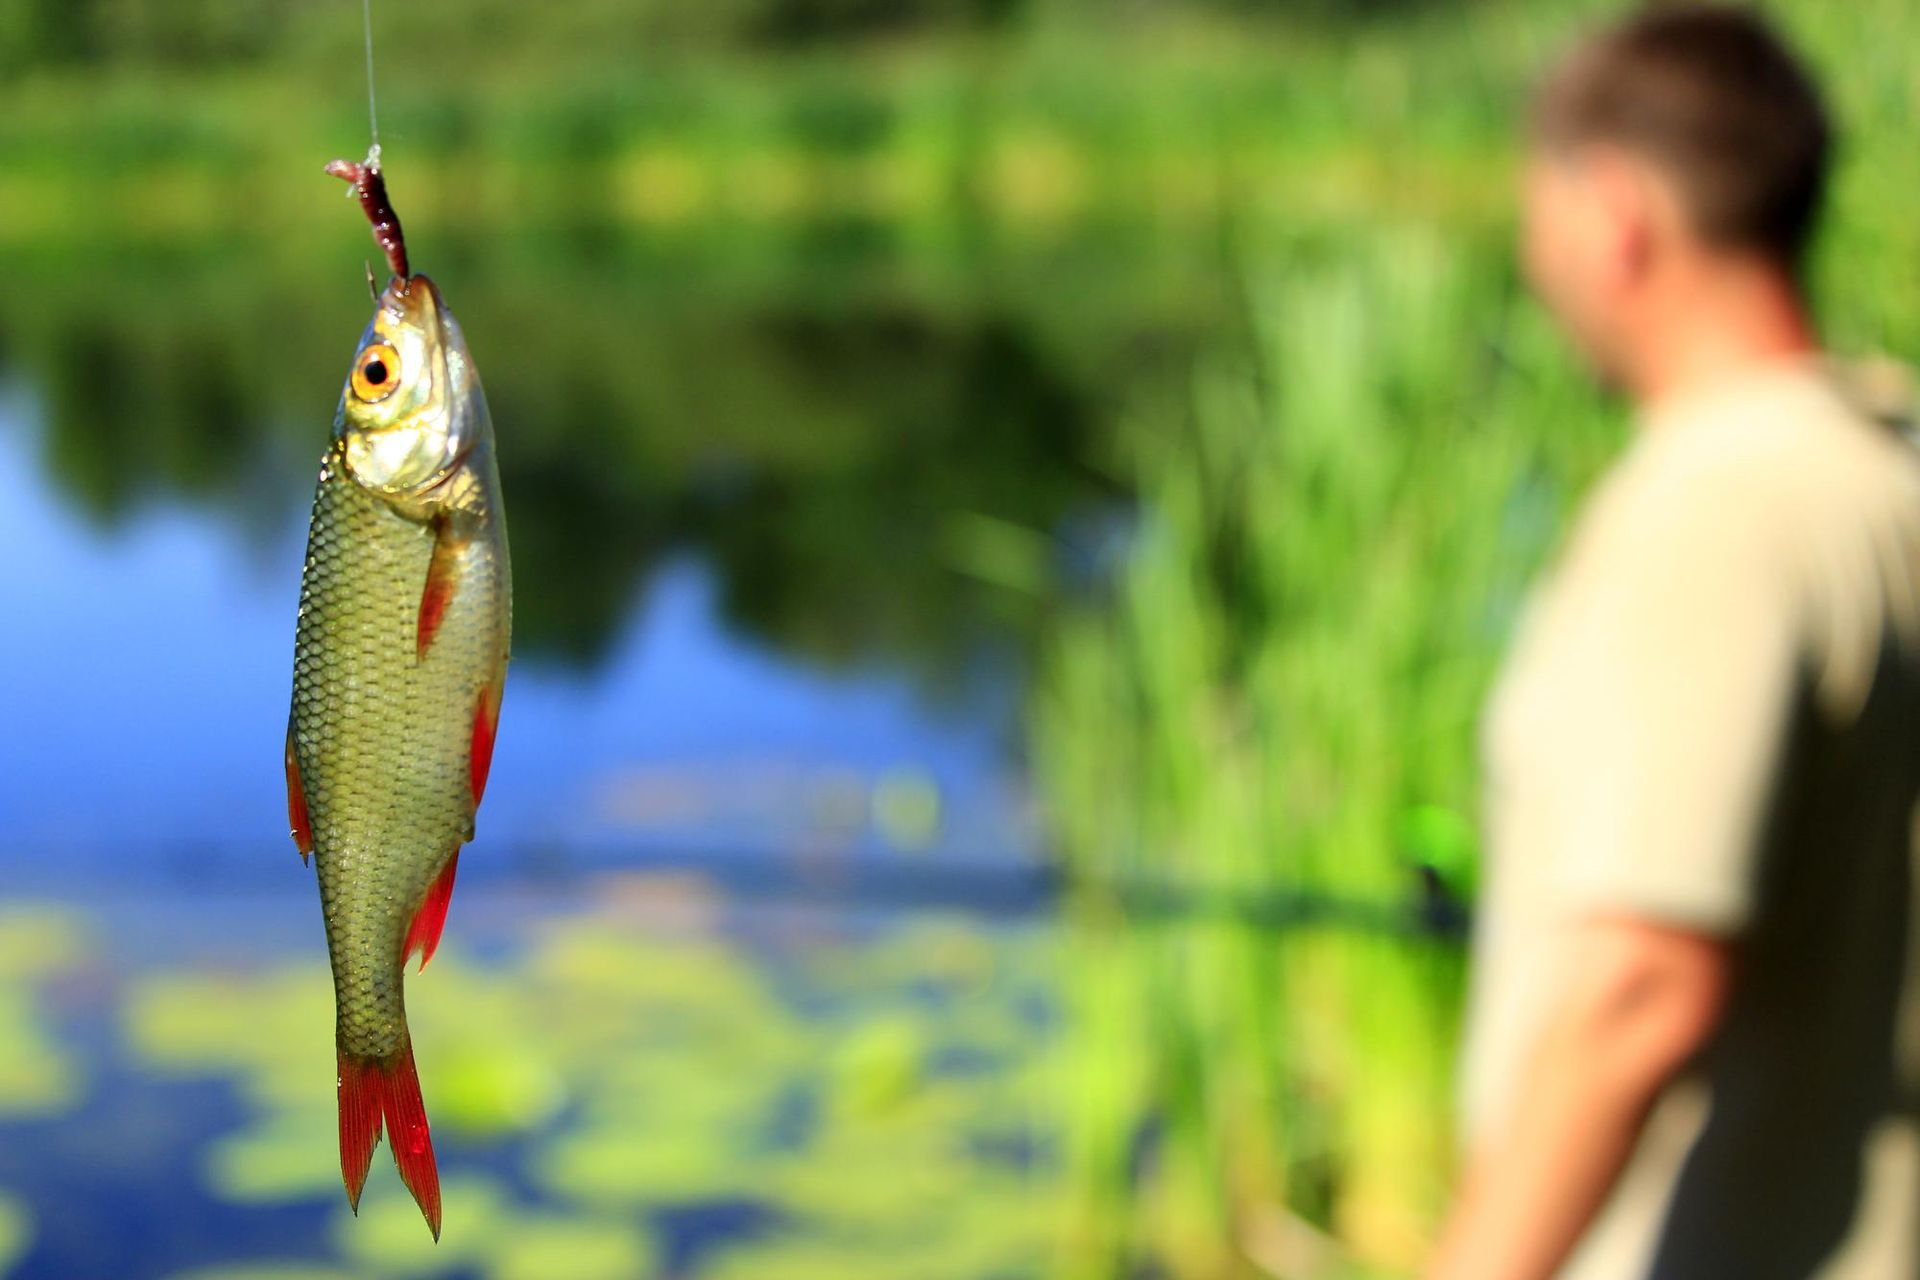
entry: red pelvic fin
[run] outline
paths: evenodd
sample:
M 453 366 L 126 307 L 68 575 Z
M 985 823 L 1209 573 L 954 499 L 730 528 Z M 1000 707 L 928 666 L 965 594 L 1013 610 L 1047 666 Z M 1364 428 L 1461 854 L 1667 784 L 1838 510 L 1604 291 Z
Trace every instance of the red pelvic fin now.
M 419 1206 L 437 1242 L 440 1234 L 441 1206 L 437 1169 L 410 1043 L 392 1058 L 383 1061 L 340 1056 L 338 1061 L 340 1140 L 342 1169 L 349 1201 L 356 1212 L 374 1149 L 385 1127 L 401 1178 Z
M 417 658 L 424 659 L 441 624 L 455 593 L 456 581 L 454 570 L 458 544 L 443 521 L 437 529 L 435 543 L 420 601 L 417 628 Z
M 402 949 L 402 965 L 408 956 L 417 951 L 420 956 L 420 969 L 424 969 L 436 950 L 444 925 L 455 881 L 458 853 L 456 849 L 429 888 L 412 921 Z
M 480 804 L 488 778 L 497 730 L 504 679 L 503 671 L 481 692 L 476 708 L 470 750 L 470 783 L 473 802 L 476 809 Z
M 296 756 L 292 731 L 290 725 L 286 744 L 285 767 L 287 784 L 288 806 L 291 834 L 304 863 L 308 860 L 314 849 L 314 842 L 309 814 Z

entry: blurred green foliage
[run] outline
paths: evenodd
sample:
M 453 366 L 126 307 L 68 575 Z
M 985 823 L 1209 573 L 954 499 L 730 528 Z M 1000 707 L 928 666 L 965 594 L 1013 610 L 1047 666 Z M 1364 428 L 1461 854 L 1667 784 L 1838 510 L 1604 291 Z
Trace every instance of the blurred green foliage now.
M 503 49 L 532 60 L 594 48 L 625 57 L 643 56 L 663 42 L 685 47 L 775 46 L 897 32 L 959 32 L 1004 26 L 1035 7 L 1034 0 L 705 0 L 697 5 L 671 0 L 579 0 L 563 6 L 529 6 L 504 0 L 416 1 L 377 6 L 381 36 L 401 43 L 437 41 L 464 60 L 500 60 Z M 13 63 L 111 63 L 202 68 L 266 60 L 291 63 L 311 62 L 339 52 L 346 29 L 357 39 L 359 7 L 349 2 L 291 4 L 265 0 L 7 0 L 6 25 Z
M 1075 1167 L 1087 1232 L 1110 1237 L 1104 1251 L 1171 1257 L 1183 1274 L 1253 1267 L 1255 1224 L 1284 1205 L 1380 1266 L 1411 1266 L 1448 1183 L 1451 1031 L 1462 966 L 1453 943 L 1310 929 L 1286 938 L 1232 924 L 1181 928 L 1131 919 L 1103 886 L 1150 877 L 1256 900 L 1291 895 L 1401 907 L 1403 928 L 1417 927 L 1415 859 L 1447 858 L 1446 877 L 1462 875 L 1459 832 L 1433 816 L 1473 808 L 1472 718 L 1537 542 L 1512 535 L 1502 515 L 1533 485 L 1563 503 L 1614 437 L 1612 423 L 1561 361 L 1489 244 L 1477 251 L 1413 229 L 1340 245 L 1287 244 L 1249 274 L 1255 325 L 1243 358 L 1221 357 L 1199 373 L 1187 430 L 1141 447 L 1146 519 L 1113 607 L 1070 620 L 1057 632 L 1034 713 L 1041 775 L 1079 890 L 1084 1071 L 1127 1063 L 1079 1109 Z M 1138 1134 L 1157 1130 L 1147 1177 L 1135 1185 Z
M 1200 360 L 1188 392 L 1151 412 L 1152 430 L 1133 434 L 1122 484 L 1140 494 L 1140 523 L 1112 595 L 1066 616 L 1050 634 L 1031 713 L 1040 786 L 1075 885 L 1069 1045 L 1081 1080 L 1067 1129 L 1072 1274 L 1104 1278 L 1155 1263 L 1177 1277 L 1320 1276 L 1354 1263 L 1406 1275 L 1423 1255 L 1452 1178 L 1451 1076 L 1463 957 L 1419 928 L 1456 919 L 1475 887 L 1476 717 L 1524 591 L 1576 500 L 1620 443 L 1624 424 L 1577 370 L 1515 279 L 1508 214 L 1485 220 L 1382 200 L 1332 233 L 1309 217 L 1247 226 L 1242 245 L 1246 324 Z M 1775 5 L 1826 73 L 1847 142 L 1816 272 L 1820 305 L 1837 349 L 1920 354 L 1920 308 L 1912 291 L 1881 287 L 1920 268 L 1920 238 L 1889 175 L 1901 171 L 1920 53 L 1885 32 L 1911 29 L 1912 14 L 1884 2 L 1856 8 Z M 1416 136 L 1446 117 L 1461 141 L 1514 155 L 1527 71 L 1595 11 L 1589 5 L 1457 10 L 1448 33 L 1406 27 L 1352 69 L 1406 90 L 1372 99 Z M 1281 937 L 1233 924 L 1177 927 L 1138 912 L 1113 886 L 1147 881 L 1260 901 L 1297 894 L 1387 908 L 1402 933 L 1304 929 Z
M 1482 90 L 1391 55 L 1402 43 L 1451 29 L 1442 13 L 1405 5 L 1411 28 L 1335 21 L 1328 10 L 1194 3 L 1093 11 L 1075 0 L 929 0 L 909 6 L 805 0 L 539 6 L 439 1 L 374 6 L 388 172 L 420 266 L 438 278 L 466 323 L 500 426 L 522 593 L 521 652 L 588 662 L 610 645 L 637 586 L 663 557 L 690 548 L 718 567 L 733 622 L 821 663 L 892 659 L 957 683 L 985 650 L 1025 654 L 1047 622 L 1052 563 L 1032 553 L 1078 513 L 1117 497 L 1107 474 L 1129 407 L 1164 396 L 1224 315 L 1223 228 L 1276 215 L 1334 225 L 1375 204 L 1478 221 L 1496 212 L 1505 158 L 1496 140 L 1460 127 Z M 158 499 L 221 504 L 257 527 L 295 506 L 365 314 L 354 265 L 372 255 L 364 230 L 317 165 L 365 145 L 357 6 L 3 1 L 17 72 L 0 81 L 0 359 L 44 409 L 47 468 L 79 506 L 107 525 Z M 1524 60 L 1502 44 L 1502 76 Z M 1420 91 L 1428 110 L 1394 109 Z
M 520 652 L 587 663 L 606 651 L 646 575 L 668 555 L 691 550 L 719 569 L 727 615 L 739 626 L 825 664 L 886 659 L 957 680 L 986 648 L 1024 648 L 1041 620 L 1031 596 L 979 578 L 948 532 L 971 516 L 1045 530 L 1107 490 L 1092 470 L 1129 387 L 1170 377 L 1219 311 L 1214 247 L 1152 233 L 1089 241 L 1048 231 L 1074 152 L 1048 140 L 1051 74 L 1012 45 L 863 43 L 829 52 L 647 33 L 624 6 L 376 5 L 389 177 L 420 266 L 444 285 L 471 338 L 499 426 L 521 589 Z M 148 504 L 186 498 L 261 528 L 298 508 L 365 313 L 357 266 L 371 254 L 364 228 L 318 164 L 365 145 L 356 5 L 264 6 L 266 33 L 206 63 L 131 31 L 196 21 L 191 7 L 133 3 L 61 9 L 62 21 L 100 25 L 88 55 L 35 56 L 0 85 L 0 360 L 42 410 L 47 470 L 78 507 L 109 527 Z

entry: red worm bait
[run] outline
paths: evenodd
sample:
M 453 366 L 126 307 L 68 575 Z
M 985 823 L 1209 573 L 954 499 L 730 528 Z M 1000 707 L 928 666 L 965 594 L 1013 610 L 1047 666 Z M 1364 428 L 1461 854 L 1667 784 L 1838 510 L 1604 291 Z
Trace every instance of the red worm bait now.
M 373 237 L 384 253 L 392 273 L 403 282 L 410 277 L 403 230 L 391 204 L 377 159 L 370 157 L 366 163 L 337 159 L 327 164 L 324 172 L 352 183 L 363 211 L 372 225 Z

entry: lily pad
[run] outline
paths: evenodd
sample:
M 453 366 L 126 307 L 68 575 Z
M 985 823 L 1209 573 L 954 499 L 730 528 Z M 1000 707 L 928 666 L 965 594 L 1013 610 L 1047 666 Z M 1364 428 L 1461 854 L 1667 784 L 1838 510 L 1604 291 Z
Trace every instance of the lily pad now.
M 34 978 L 72 967 L 84 952 L 84 931 L 71 913 L 55 907 L 17 904 L 0 909 L 0 980 Z
M 216 1195 L 225 1200 L 246 1203 L 273 1202 L 341 1193 L 341 1178 L 335 1154 L 339 1126 L 329 1101 L 328 1110 L 305 1109 L 277 1114 L 267 1121 L 220 1140 L 208 1153 L 208 1179 Z
M 18 1260 L 23 1257 L 31 1245 L 33 1236 L 31 1216 L 25 1206 L 0 1193 L 0 1274 L 6 1274 Z
M 418 1207 L 400 1182 L 382 1146 L 376 1154 L 357 1217 L 343 1204 L 338 1211 L 332 1233 L 339 1250 L 362 1271 L 418 1276 L 470 1270 L 482 1263 L 512 1227 L 507 1198 L 499 1186 L 489 1179 L 465 1176 L 442 1180 L 443 1225 L 440 1242 L 435 1243 Z
M 540 1184 L 558 1196 L 590 1204 L 639 1206 L 721 1199 L 749 1191 L 754 1169 L 739 1151 L 702 1134 L 656 1135 L 615 1128 L 567 1135 L 550 1144 L 536 1160 L 535 1175 Z
M 615 1219 L 541 1215 L 515 1218 L 510 1230 L 500 1235 L 484 1269 L 489 1280 L 546 1280 L 562 1275 L 571 1280 L 634 1280 L 652 1274 L 655 1255 L 648 1234 L 631 1222 Z
M 557 1070 L 540 1054 L 498 1036 L 487 1038 L 466 1037 L 436 1047 L 431 1072 L 435 1087 L 433 1120 L 447 1129 L 483 1138 L 536 1129 L 557 1114 L 567 1095 Z
M 168 1280 L 355 1280 L 351 1272 L 295 1261 L 262 1261 L 220 1266 L 175 1274 Z
M 80 1067 L 52 1041 L 35 1010 L 31 992 L 21 987 L 0 984 L 0 1117 L 42 1116 L 62 1112 L 76 1101 L 80 1090 Z

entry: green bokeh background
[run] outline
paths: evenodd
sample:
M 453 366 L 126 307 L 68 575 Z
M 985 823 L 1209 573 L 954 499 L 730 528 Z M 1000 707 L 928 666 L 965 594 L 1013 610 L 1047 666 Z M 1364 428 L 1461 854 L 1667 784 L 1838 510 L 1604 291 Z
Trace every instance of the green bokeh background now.
M 1523 295 L 1511 253 L 1517 122 L 1530 81 L 1570 36 L 1623 7 L 1594 0 L 1326 3 L 1247 0 L 573 0 L 375 0 L 383 144 L 409 236 L 485 345 L 494 416 L 518 424 L 509 466 L 524 653 L 591 671 L 639 581 L 687 546 L 716 568 L 732 625 L 822 669 L 903 665 L 934 699 L 966 699 L 983 650 L 1016 669 L 1035 798 L 1064 893 L 1045 920 L 790 915 L 624 876 L 567 895 L 465 897 L 414 1016 L 447 1178 L 445 1241 L 435 1249 L 385 1168 L 353 1221 L 333 1171 L 327 975 L 313 951 L 125 941 L 85 886 L 40 900 L 0 893 L 0 1137 L 53 1130 L 141 1177 L 143 1153 L 186 1150 L 187 1175 L 142 1193 L 262 1224 L 184 1277 L 657 1276 L 845 1280 L 1408 1275 L 1428 1241 L 1452 1180 L 1450 1079 L 1465 964 L 1455 927 L 1476 891 L 1474 719 L 1526 584 L 1624 429 Z M 107 531 L 165 499 L 265 525 L 260 477 L 310 453 L 313 404 L 330 404 L 366 302 L 340 265 L 372 252 L 318 165 L 366 145 L 358 6 L 347 0 L 0 0 L 0 370 L 41 399 L 46 482 Z M 1906 214 L 1920 56 L 1908 4 L 1772 5 L 1824 74 L 1846 139 L 1815 289 L 1837 348 L 1920 352 L 1920 223 Z M 93 1136 L 129 1075 L 148 1092 L 217 1087 L 230 1124 Z M 939 795 L 904 777 L 879 797 L 879 820 L 909 849 L 941 820 Z M 35 1266 L 36 1212 L 0 1178 L 0 1268 Z M 323 1235 L 275 1244 L 280 1214 L 327 1214 Z M 200 904 L 154 904 L 186 936 Z

